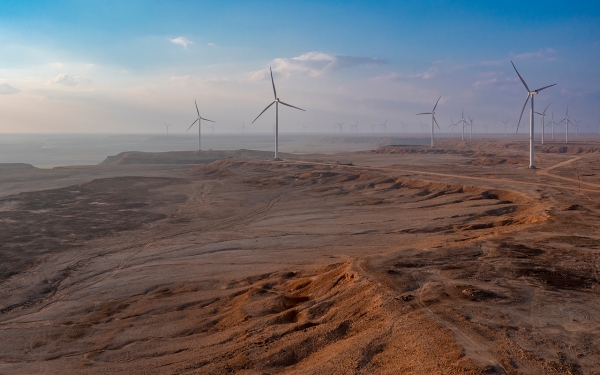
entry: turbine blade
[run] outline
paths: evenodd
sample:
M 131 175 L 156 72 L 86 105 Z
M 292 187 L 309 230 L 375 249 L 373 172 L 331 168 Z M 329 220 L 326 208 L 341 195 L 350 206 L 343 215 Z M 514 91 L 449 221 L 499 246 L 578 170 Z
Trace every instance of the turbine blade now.
M 524 85 L 528 92 L 530 92 L 530 90 L 524 80 L 519 73 L 516 68 L 513 62 L 511 60 L 511 65 L 512 63 L 513 67 L 518 75 L 520 79 Z
M 190 126 L 186 131 L 186 132 L 189 131 L 194 124 L 200 120 L 198 119 L 196 119 Z
M 417 113 L 419 114 L 415 114 L 418 115 L 428 115 L 433 113 Z
M 436 106 L 437 108 L 438 103 L 441 98 L 441 95 L 436 102 L 436 103 L 432 111 L 433 112 L 435 112 Z
M 270 72 L 272 83 L 274 94 L 274 98 L 277 99 L 276 90 L 275 88 L 273 76 L 271 66 L 270 68 Z
M 199 118 L 200 116 L 199 112 L 198 107 L 195 99 L 195 104 L 198 116 Z
M 550 87 L 557 85 L 558 84 L 551 84 L 553 85 L 546 86 L 536 90 L 534 91 L 538 92 Z
M 544 109 L 543 114 L 545 114 L 546 110 L 547 110 L 551 103 L 549 103 L 547 107 Z
M 306 111 L 305 110 L 298 107 L 293 106 L 289 104 L 285 103 L 281 101 L 279 101 L 280 104 L 293 108 L 298 109 L 302 111 Z
M 543 115 L 543 114 L 536 111 L 534 112 L 539 115 Z
M 211 122 L 215 123 L 217 122 L 204 118 L 200 117 L 200 119 Z
M 266 107 L 254 120 L 251 124 L 253 124 L 263 113 L 275 103 L 275 101 L 274 101 Z
M 522 109 L 521 116 L 520 114 L 519 120 L 517 124 L 517 128 L 516 132 L 518 132 L 518 130 L 523 113 L 526 106 L 531 95 L 529 93 Z
M 436 120 L 434 116 L 432 116 L 434 121 L 434 122 L 438 128 L 439 129 L 440 129 L 439 125 Z

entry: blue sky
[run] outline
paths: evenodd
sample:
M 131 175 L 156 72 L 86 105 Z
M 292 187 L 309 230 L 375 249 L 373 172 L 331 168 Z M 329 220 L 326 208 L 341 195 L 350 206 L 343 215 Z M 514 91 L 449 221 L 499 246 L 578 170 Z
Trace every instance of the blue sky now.
M 409 2 L 321 1 L 239 2 L 167 1 L 2 1 L 0 7 L 0 132 L 162 132 L 164 123 L 173 123 L 172 132 L 183 132 L 194 119 L 193 99 L 197 99 L 203 116 L 218 121 L 215 131 L 238 132 L 244 121 L 247 125 L 272 99 L 267 67 L 273 67 L 279 95 L 286 102 L 307 109 L 305 113 L 286 108 L 281 111 L 282 132 L 300 131 L 303 123 L 312 131 L 330 131 L 332 122 L 358 122 L 360 132 L 371 132 L 370 125 L 388 120 L 388 130 L 399 132 L 403 122 L 416 133 L 420 119 L 413 114 L 430 110 L 441 94 L 437 118 L 444 129 L 452 116 L 456 122 L 462 108 L 479 123 L 499 132 L 503 127 L 501 120 L 517 121 L 526 93 L 509 63 L 512 59 L 531 88 L 559 83 L 536 97 L 536 110 L 548 105 L 556 118 L 562 118 L 566 109 L 591 130 L 598 131 L 600 91 L 600 6 L 597 2 L 521 1 L 417 1 Z M 255 132 L 270 132 L 274 115 L 268 113 L 248 129 Z

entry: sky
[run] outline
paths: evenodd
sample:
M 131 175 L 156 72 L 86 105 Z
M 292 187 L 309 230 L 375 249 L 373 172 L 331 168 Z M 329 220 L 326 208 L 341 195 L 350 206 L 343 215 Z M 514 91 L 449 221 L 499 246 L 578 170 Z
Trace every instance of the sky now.
M 271 132 L 275 117 L 273 107 L 250 126 L 255 117 L 274 99 L 268 69 L 272 68 L 279 99 L 307 111 L 279 107 L 280 132 L 333 132 L 333 124 L 345 122 L 343 132 L 351 132 L 350 124 L 357 124 L 358 132 L 382 131 L 378 125 L 387 120 L 388 133 L 420 132 L 420 121 L 430 124 L 431 118 L 414 114 L 429 111 L 441 95 L 435 116 L 443 132 L 450 132 L 449 123 L 461 119 L 461 111 L 474 120 L 476 132 L 504 132 L 503 121 L 517 122 L 527 94 L 511 64 L 511 59 L 531 89 L 557 84 L 535 96 L 535 109 L 541 112 L 550 103 L 547 112 L 557 120 L 563 119 L 568 105 L 570 116 L 581 122 L 581 131 L 600 132 L 600 4 L 596 1 L 277 1 L 198 1 L 88 0 L 52 1 L 2 0 L 0 8 L 0 133 L 165 133 L 164 123 L 171 124 L 170 133 L 183 133 L 196 118 L 194 99 L 203 117 L 216 121 L 214 132 L 235 133 L 245 124 L 248 132 Z M 519 128 L 522 134 L 528 131 L 528 108 Z M 203 122 L 203 131 L 210 131 Z

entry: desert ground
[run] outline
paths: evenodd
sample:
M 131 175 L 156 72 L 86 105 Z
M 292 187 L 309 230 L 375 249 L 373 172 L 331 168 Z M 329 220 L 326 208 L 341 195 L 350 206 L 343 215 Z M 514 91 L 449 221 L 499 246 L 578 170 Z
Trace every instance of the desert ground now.
M 470 141 L 440 140 L 435 147 L 386 145 L 327 154 L 280 149 L 282 161 L 272 161 L 273 152 L 247 150 L 151 153 L 127 152 L 109 157 L 100 165 L 39 169 L 23 164 L 0 164 L 0 374 L 478 374 L 600 374 L 600 138 L 537 146 L 535 171 L 528 168 L 528 144 L 524 139 L 480 139 Z M 340 137 L 339 144 L 356 142 Z

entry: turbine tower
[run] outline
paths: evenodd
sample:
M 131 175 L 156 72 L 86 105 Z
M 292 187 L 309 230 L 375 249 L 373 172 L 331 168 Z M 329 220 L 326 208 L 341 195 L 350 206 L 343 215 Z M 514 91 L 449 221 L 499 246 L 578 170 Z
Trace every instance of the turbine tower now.
M 536 112 L 534 112 L 542 117 L 542 142 L 540 143 L 544 144 L 544 130 L 546 125 L 545 124 L 545 113 L 550 104 L 548 104 L 548 105 L 542 113 Z
M 464 110 L 461 110 L 461 120 L 456 124 L 461 123 L 462 123 L 462 141 L 464 141 L 464 130 L 467 123 L 464 118 Z
M 534 156 L 534 95 L 537 95 L 540 91 L 553 86 L 557 84 L 549 85 L 532 91 L 528 87 L 524 80 L 519 73 L 516 68 L 513 62 L 511 61 L 512 65 L 528 93 L 527 97 L 522 110 L 519 120 L 517 124 L 517 133 L 518 131 L 518 127 L 524 111 L 528 101 L 531 97 L 530 122 L 530 161 L 529 168 L 535 169 Z
M 167 136 L 169 135 L 169 126 L 170 128 L 171 124 L 166 124 L 165 122 L 164 126 L 165 124 Z
M 346 123 L 344 122 L 342 123 L 336 123 L 338 127 L 339 125 L 340 130 L 340 134 L 344 133 L 343 132 L 343 125 Z
M 434 124 L 438 126 L 438 130 L 439 129 L 439 125 L 438 125 L 436 120 L 435 119 L 435 110 L 440 99 L 441 99 L 441 95 L 436 102 L 432 111 L 433 112 L 425 113 L 420 113 L 416 115 L 426 115 L 430 114 L 432 115 L 431 132 L 431 148 L 435 147 L 434 146 Z
M 279 100 L 277 96 L 275 87 L 272 73 L 272 69 L 270 67 L 270 72 L 273 90 L 274 92 L 274 101 L 265 108 L 254 120 L 252 124 L 268 109 L 274 104 L 276 105 L 276 111 L 275 134 L 275 160 L 280 160 L 278 157 L 278 105 L 281 104 L 293 108 L 303 111 L 306 111 L 302 109 L 283 102 Z
M 451 116 L 451 122 L 448 127 L 451 127 L 451 137 L 453 140 L 454 136 L 454 127 L 458 125 L 459 122 L 455 123 L 454 124 L 453 119 Z
M 552 136 L 551 137 L 552 141 L 554 141 L 554 127 L 557 123 L 554 121 L 553 116 L 553 112 L 550 114 L 552 115 L 551 120 L 552 121 L 548 124 L 552 124 L 551 132 Z
M 242 130 L 243 134 L 245 134 L 245 129 L 246 131 L 247 127 L 245 127 L 245 123 L 243 121 L 243 125 L 240 129 Z
M 208 119 L 206 119 L 201 117 L 199 112 L 197 104 L 195 99 L 195 104 L 197 112 L 198 117 L 190 126 L 186 131 L 186 132 L 190 130 L 195 123 L 198 122 L 199 134 L 199 139 L 198 137 L 199 143 L 198 149 L 200 152 L 201 148 L 201 120 L 203 120 L 215 123 L 216 122 Z

